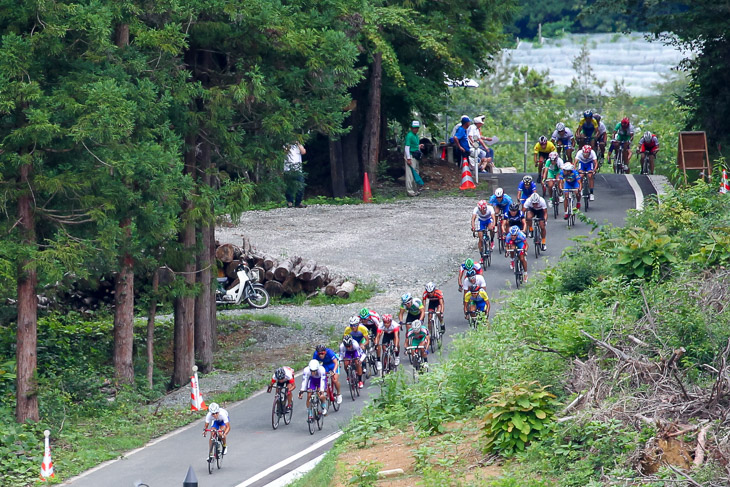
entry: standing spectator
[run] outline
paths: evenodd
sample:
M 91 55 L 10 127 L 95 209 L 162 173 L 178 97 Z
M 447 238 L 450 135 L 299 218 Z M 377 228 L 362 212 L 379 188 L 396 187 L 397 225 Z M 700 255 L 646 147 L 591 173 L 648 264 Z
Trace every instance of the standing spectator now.
M 291 144 L 288 148 L 287 159 L 284 165 L 285 181 L 286 187 L 285 194 L 288 207 L 303 208 L 307 206 L 301 203 L 305 186 L 305 182 L 304 175 L 302 171 L 302 155 L 306 154 L 306 150 L 299 142 Z
M 423 144 L 420 144 L 420 140 L 417 134 L 420 127 L 420 121 L 414 120 L 411 125 L 411 129 L 406 135 L 404 148 L 405 164 L 406 191 L 409 196 L 417 196 L 420 191 L 417 181 L 414 174 L 418 175 L 419 171 L 419 162 L 422 156 Z
M 481 129 L 484 123 L 484 116 L 479 116 L 474 118 L 474 125 L 469 127 L 468 135 L 471 147 L 476 151 L 476 158 L 479 163 L 479 171 L 491 171 L 493 159 L 493 150 L 487 146 L 484 141 L 491 141 L 492 138 L 482 136 Z
M 468 158 L 470 154 L 470 150 L 468 136 L 468 131 L 471 121 L 467 115 L 461 118 L 461 126 L 457 128 L 454 137 L 454 142 L 458 151 L 455 155 L 459 155 L 459 162 L 463 161 L 464 158 Z

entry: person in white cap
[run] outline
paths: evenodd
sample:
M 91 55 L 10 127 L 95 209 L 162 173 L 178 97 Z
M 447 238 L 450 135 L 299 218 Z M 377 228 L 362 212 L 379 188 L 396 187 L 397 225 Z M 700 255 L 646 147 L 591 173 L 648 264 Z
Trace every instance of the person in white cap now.
M 491 149 L 487 147 L 484 141 L 491 141 L 491 138 L 482 136 L 481 131 L 481 127 L 483 126 L 485 117 L 483 116 L 474 117 L 474 124 L 469 127 L 468 135 L 469 141 L 476 159 L 479 163 L 479 167 L 480 171 L 485 171 L 489 167 L 491 167 L 493 157 Z
M 419 174 L 419 161 L 422 156 L 423 145 L 417 135 L 420 127 L 420 122 L 417 120 L 412 121 L 410 131 L 406 134 L 404 150 L 405 164 L 406 190 L 409 196 L 417 196 L 420 191 L 413 174 L 414 171 Z

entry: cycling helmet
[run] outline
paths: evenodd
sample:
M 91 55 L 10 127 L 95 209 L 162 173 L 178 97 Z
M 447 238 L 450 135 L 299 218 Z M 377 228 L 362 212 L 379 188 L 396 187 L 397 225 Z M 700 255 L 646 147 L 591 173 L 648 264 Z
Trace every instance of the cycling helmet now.
M 343 341 L 342 342 L 345 347 L 351 347 L 353 344 L 353 338 L 351 335 L 347 335 L 343 337 Z
M 552 160 L 554 161 L 558 159 L 558 153 L 556 151 L 552 151 L 549 155 L 550 160 Z
M 602 116 L 601 115 L 596 113 L 596 114 L 593 115 L 593 118 L 598 122 L 600 122 L 602 118 Z
M 473 275 L 468 278 L 468 281 L 473 284 L 476 283 L 476 275 Z
M 565 126 L 564 123 L 560 122 L 558 122 L 555 127 L 556 131 L 561 132 L 565 130 Z
M 410 293 L 404 293 L 401 297 L 401 301 L 404 306 L 407 302 L 411 301 L 412 297 Z
M 531 184 L 533 179 L 532 178 L 530 175 L 525 175 L 523 178 L 523 182 L 528 185 Z
M 469 259 L 466 259 L 464 266 L 467 271 L 472 270 L 474 266 L 474 262 L 471 258 L 467 258 Z
M 430 282 L 426 284 L 425 289 L 428 293 L 432 293 L 434 292 L 436 287 L 434 283 L 432 282 Z
M 653 134 L 649 131 L 647 131 L 644 135 L 643 137 L 645 142 L 650 142 L 653 138 Z
M 487 207 L 487 203 L 486 200 L 479 200 L 477 204 L 478 209 L 482 212 L 486 211 Z
M 587 119 L 592 118 L 593 114 L 592 111 L 588 110 L 587 110 L 583 112 L 583 117 Z
M 574 170 L 574 166 L 573 164 L 568 162 L 563 166 L 563 170 L 567 172 L 568 171 L 572 171 Z
M 588 157 L 591 155 L 592 147 L 589 145 L 584 145 L 582 149 L 582 151 L 584 155 L 584 157 Z
M 276 379 L 276 380 L 280 381 L 285 379 L 286 377 L 286 372 L 284 368 L 282 367 L 281 367 L 276 370 L 274 375 Z
M 509 210 L 511 212 L 519 212 L 520 208 L 520 205 L 517 203 L 512 203 L 511 205 L 510 203 Z
M 547 140 L 546 136 L 543 135 L 539 137 L 539 142 L 542 146 L 543 145 L 547 144 Z
M 497 188 L 494 193 L 495 198 L 499 198 L 503 197 L 504 193 L 503 189 L 501 188 Z
M 630 123 L 630 121 L 628 117 L 624 117 L 621 121 L 620 123 L 622 127 L 628 127 Z
M 313 372 L 315 372 L 319 370 L 320 366 L 321 366 L 319 361 L 315 359 L 313 359 L 309 362 L 308 366 L 309 370 Z
M 366 308 L 362 308 L 359 313 L 359 317 L 362 319 L 366 319 L 370 317 L 371 315 L 370 311 Z
M 391 323 L 392 321 L 392 315 L 390 314 L 384 314 L 382 317 L 382 322 L 386 324 Z
M 509 234 L 512 235 L 517 235 L 518 231 L 519 233 L 519 228 L 517 225 L 513 225 L 509 230 Z
M 323 344 L 318 344 L 316 347 L 316 352 L 322 352 L 327 350 L 327 347 Z
M 211 414 L 215 414 L 219 412 L 220 410 L 220 408 L 218 404 L 214 402 L 209 405 L 208 409 Z
M 359 324 L 359 320 L 360 321 L 358 316 L 352 316 L 349 320 L 350 327 L 351 326 L 355 326 Z
M 473 291 L 478 291 L 480 287 L 479 284 L 475 283 L 471 283 L 470 287 L 470 291 L 475 292 Z
M 533 193 L 530 197 L 530 199 L 529 200 L 532 205 L 535 205 L 539 203 L 540 201 L 540 197 L 538 193 Z
M 422 324 L 421 320 L 414 320 L 411 324 L 411 329 L 416 330 L 418 330 L 420 327 L 421 329 Z
M 476 271 L 472 268 L 466 272 L 467 277 L 471 277 L 476 275 Z

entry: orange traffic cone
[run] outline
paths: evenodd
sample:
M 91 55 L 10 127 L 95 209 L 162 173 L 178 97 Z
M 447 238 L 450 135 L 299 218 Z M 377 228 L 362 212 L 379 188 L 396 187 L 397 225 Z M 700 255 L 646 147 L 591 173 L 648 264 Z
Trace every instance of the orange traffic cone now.
M 469 163 L 467 158 L 463 158 L 462 169 L 462 173 L 461 184 L 459 188 L 461 190 L 472 189 L 476 188 L 470 168 Z
M 368 176 L 367 172 L 364 173 L 363 194 L 363 202 L 366 203 L 371 203 L 372 201 L 372 194 Z
M 40 475 L 40 479 L 44 481 L 49 478 L 55 477 L 53 464 L 50 451 L 49 439 L 50 431 L 45 429 L 44 433 L 45 437 L 45 445 L 43 461 L 41 466 Z
M 726 170 L 722 170 L 722 178 L 719 192 L 722 194 L 726 194 L 726 193 L 730 192 L 730 183 L 728 182 L 728 178 Z
M 197 370 L 198 370 L 197 366 L 193 366 L 194 375 L 190 378 L 191 390 L 191 411 L 197 411 L 204 410 L 208 409 L 207 406 L 204 402 L 200 390 L 199 386 Z

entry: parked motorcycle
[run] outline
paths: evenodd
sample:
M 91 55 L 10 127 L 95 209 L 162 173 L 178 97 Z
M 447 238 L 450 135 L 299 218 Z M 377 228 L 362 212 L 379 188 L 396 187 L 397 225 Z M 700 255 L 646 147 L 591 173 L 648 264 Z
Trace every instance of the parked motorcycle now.
M 233 285 L 226 289 L 223 287 L 229 282 L 228 277 L 218 278 L 218 287 L 216 291 L 216 304 L 228 304 L 237 305 L 244 301 L 254 308 L 264 308 L 268 306 L 270 297 L 263 285 L 258 283 L 260 276 L 258 272 L 253 272 L 245 264 L 240 264 L 236 269 L 237 279 L 233 281 Z

